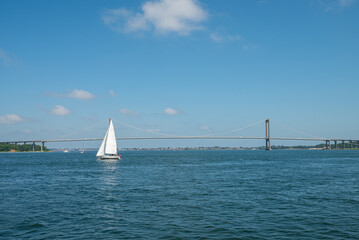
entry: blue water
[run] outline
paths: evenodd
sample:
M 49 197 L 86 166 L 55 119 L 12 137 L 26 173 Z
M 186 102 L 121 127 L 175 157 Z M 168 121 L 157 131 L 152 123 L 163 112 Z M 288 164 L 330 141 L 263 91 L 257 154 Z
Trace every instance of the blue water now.
M 76 153 L 14 153 L 0 154 L 0 239 L 18 239 L 22 238 L 35 239 L 359 239 L 359 151 L 179 151 L 143 151 L 139 152 L 122 152 L 123 161 L 96 161 L 94 152 Z

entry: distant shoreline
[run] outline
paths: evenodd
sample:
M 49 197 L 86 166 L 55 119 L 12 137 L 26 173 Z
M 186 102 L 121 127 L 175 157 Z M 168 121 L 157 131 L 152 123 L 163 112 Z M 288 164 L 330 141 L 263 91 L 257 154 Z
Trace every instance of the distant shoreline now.
M 166 147 L 144 148 L 122 148 L 117 151 L 123 152 L 130 151 L 215 151 L 221 150 L 225 151 L 252 150 L 265 150 L 265 146 L 253 147 L 225 147 L 216 146 L 212 147 Z M 314 146 L 279 146 L 273 145 L 271 150 L 327 150 L 325 144 L 321 144 Z M 63 152 L 65 151 L 72 152 L 94 152 L 99 150 L 96 148 L 59 148 L 55 149 L 47 149 L 42 152 Z M 33 151 L 29 150 L 25 151 L 15 150 L 17 151 L 0 151 L 0 153 L 38 153 L 42 151 L 36 150 L 38 151 Z M 359 150 L 359 148 L 350 148 L 350 145 L 345 144 L 345 150 Z M 331 150 L 343 150 L 341 146 L 336 149 L 334 145 L 332 145 Z
M 53 151 L 48 150 L 46 151 L 42 151 L 44 152 L 38 151 L 14 151 L 16 152 L 10 151 L 0 151 L 0 153 L 48 153 Z
M 223 147 L 219 148 L 211 147 L 202 147 L 198 148 L 126 148 L 117 150 L 120 152 L 139 151 L 259 151 L 263 150 L 264 152 L 265 148 L 264 147 L 242 148 Z M 272 150 L 298 150 L 317 151 L 328 150 L 330 149 L 316 148 L 294 148 L 296 147 L 279 148 L 273 147 Z M 0 151 L 0 153 L 41 153 L 41 151 L 18 151 L 14 152 L 6 151 Z M 43 152 L 62 153 L 63 153 L 65 149 L 52 149 Z M 83 150 L 75 149 L 66 149 L 69 150 L 67 151 L 72 153 L 76 152 L 80 152 Z M 95 152 L 99 149 L 86 149 L 85 152 Z M 345 150 L 359 150 L 359 148 L 346 148 Z M 337 149 L 333 148 L 330 150 L 342 150 L 344 149 Z

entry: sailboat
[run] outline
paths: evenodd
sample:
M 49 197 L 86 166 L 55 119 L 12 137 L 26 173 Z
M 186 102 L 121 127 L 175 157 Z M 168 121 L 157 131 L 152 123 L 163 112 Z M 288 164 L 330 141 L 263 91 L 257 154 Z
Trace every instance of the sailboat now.
M 100 147 L 96 155 L 99 159 L 120 159 L 120 157 L 117 153 L 117 147 L 115 134 L 114 127 L 112 121 L 112 119 L 109 119 L 109 127 L 107 131 Z

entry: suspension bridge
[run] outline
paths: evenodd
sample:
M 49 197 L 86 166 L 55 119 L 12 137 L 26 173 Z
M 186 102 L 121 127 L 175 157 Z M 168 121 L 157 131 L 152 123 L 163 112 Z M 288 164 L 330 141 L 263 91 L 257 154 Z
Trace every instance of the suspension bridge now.
M 257 125 L 264 122 L 265 124 L 265 136 L 261 137 L 248 137 L 236 136 L 232 137 L 224 136 L 211 136 L 207 135 L 201 136 L 178 136 L 170 134 L 155 132 L 151 130 L 142 129 L 116 120 L 113 120 L 124 126 L 132 128 L 141 131 L 154 134 L 161 135 L 160 137 L 119 137 L 115 139 L 119 140 L 168 140 L 172 139 L 193 140 L 217 139 L 228 140 L 265 140 L 265 150 L 271 150 L 271 142 L 277 140 L 309 141 L 321 141 L 325 143 L 325 149 L 331 150 L 332 149 L 345 149 L 346 142 L 350 144 L 350 148 L 359 147 L 359 140 L 348 139 L 332 138 L 326 138 L 316 137 L 304 138 L 282 137 L 271 137 L 270 123 L 270 119 L 266 119 L 261 121 L 260 121 L 241 128 L 230 131 L 225 132 L 222 134 L 237 132 Z M 44 148 L 45 143 L 60 142 L 68 142 L 91 141 L 102 141 L 104 138 L 80 138 L 78 139 L 53 139 L 31 140 L 6 141 L 0 142 L 1 143 L 18 145 L 16 144 L 32 144 L 33 151 L 35 151 L 35 144 L 40 143 L 42 153 Z M 334 143 L 333 148 L 332 143 Z

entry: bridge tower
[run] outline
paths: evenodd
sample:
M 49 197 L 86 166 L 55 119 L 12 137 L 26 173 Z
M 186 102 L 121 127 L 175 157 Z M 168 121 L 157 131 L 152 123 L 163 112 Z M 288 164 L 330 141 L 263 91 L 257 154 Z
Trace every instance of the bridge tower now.
M 265 150 L 271 150 L 271 146 L 270 133 L 270 121 L 271 120 L 267 119 L 265 121 L 266 140 L 266 146 Z

